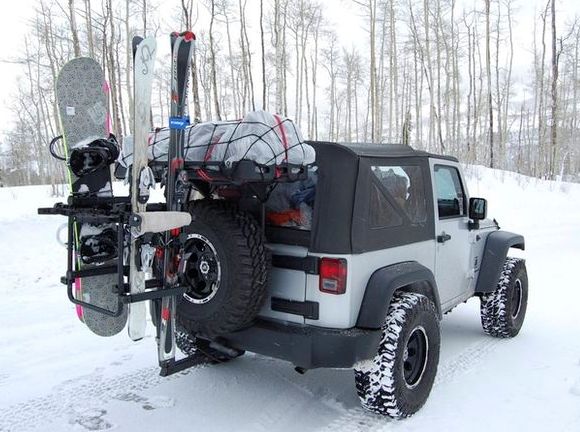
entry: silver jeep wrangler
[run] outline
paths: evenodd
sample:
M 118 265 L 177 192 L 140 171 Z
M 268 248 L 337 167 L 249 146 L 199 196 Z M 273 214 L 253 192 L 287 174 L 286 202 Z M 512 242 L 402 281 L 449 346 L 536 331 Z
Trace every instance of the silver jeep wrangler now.
M 306 179 L 248 192 L 227 188 L 205 189 L 205 198 L 191 201 L 192 225 L 186 229 L 187 239 L 181 269 L 190 287 L 178 306 L 178 346 L 188 354 L 200 349 L 216 361 L 230 360 L 246 350 L 291 362 L 300 371 L 315 368 L 353 368 L 357 392 L 365 409 L 395 418 L 408 417 L 421 408 L 430 393 L 437 370 L 440 344 L 440 321 L 445 313 L 475 295 L 481 299 L 481 320 L 485 334 L 503 338 L 517 336 L 526 314 L 528 284 L 524 260 L 508 257 L 509 248 L 525 249 L 523 236 L 500 230 L 495 220 L 486 219 L 486 200 L 469 196 L 460 165 L 456 158 L 436 155 L 397 145 L 347 145 L 325 142 L 310 142 L 318 156 Z

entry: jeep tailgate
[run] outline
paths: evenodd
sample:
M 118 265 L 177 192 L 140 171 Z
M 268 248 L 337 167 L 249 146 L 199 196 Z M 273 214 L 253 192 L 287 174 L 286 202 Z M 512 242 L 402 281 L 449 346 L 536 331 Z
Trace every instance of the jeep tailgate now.
M 259 314 L 260 317 L 287 321 L 295 323 L 304 323 L 304 316 L 297 313 L 284 312 L 280 310 L 289 309 L 284 306 L 300 306 L 298 302 L 302 303 L 305 301 L 306 281 L 306 272 L 302 270 L 297 270 L 286 268 L 272 266 L 269 283 L 263 306 Z M 271 252 L 275 262 L 284 257 L 303 258 L 307 256 L 308 249 L 304 247 L 281 244 L 268 244 L 267 246 Z M 274 308 L 279 310 L 273 310 L 273 301 L 274 303 Z

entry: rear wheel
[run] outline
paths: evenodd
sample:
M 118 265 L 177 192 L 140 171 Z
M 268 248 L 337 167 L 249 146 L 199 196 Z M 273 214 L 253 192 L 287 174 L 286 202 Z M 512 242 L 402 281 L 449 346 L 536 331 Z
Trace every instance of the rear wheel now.
M 359 363 L 354 367 L 356 388 L 362 405 L 367 410 L 394 418 L 402 418 L 410 416 L 421 408 L 429 396 L 437 370 L 440 344 L 439 321 L 433 304 L 426 296 L 414 293 L 401 292 L 395 293 L 383 327 L 383 335 L 378 352 L 374 359 Z

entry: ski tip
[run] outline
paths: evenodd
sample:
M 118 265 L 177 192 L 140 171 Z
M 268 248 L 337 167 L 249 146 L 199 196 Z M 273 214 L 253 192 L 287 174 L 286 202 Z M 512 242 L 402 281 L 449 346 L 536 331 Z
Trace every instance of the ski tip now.
M 187 42 L 195 41 L 196 39 L 196 37 L 194 33 L 190 31 L 185 31 L 187 32 L 182 33 L 184 40 Z
M 186 31 L 182 32 L 173 31 L 170 35 L 171 39 L 174 40 L 178 38 L 178 37 L 182 37 L 185 42 L 189 42 L 197 40 L 196 39 L 196 37 L 194 33 L 190 31 Z
M 135 49 L 144 39 L 142 36 L 134 36 L 132 39 L 132 45 Z

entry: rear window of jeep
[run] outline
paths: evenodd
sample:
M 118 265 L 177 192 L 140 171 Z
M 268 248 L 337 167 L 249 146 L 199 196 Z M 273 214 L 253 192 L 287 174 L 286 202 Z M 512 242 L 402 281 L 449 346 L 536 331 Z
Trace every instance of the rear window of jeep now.
M 266 223 L 270 226 L 292 228 L 307 231 L 311 230 L 317 182 L 318 178 L 317 173 L 317 167 L 311 167 L 308 178 L 302 181 L 283 183 L 277 183 L 272 186 L 266 204 Z

